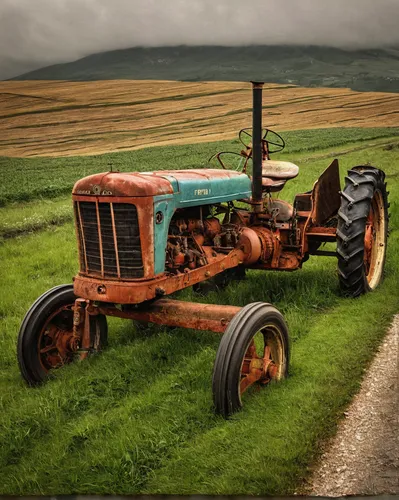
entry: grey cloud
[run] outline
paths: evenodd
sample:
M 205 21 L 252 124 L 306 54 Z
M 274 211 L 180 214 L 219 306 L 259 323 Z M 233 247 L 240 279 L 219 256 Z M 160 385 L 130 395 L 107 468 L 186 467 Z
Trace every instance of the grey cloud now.
M 72 60 L 95 52 L 135 46 L 194 45 L 304 44 L 327 45 L 344 48 L 370 48 L 399 44 L 399 0 L 161 0 L 0 0 L 0 78 L 10 77 L 23 67 L 28 68 Z

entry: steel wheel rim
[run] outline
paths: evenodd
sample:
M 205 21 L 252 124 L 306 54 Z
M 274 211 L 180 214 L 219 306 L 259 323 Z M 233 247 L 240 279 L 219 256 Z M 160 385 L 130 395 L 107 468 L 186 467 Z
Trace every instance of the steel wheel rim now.
M 54 313 L 50 315 L 41 329 L 38 340 L 38 356 L 40 364 L 45 372 L 58 368 L 71 362 L 77 348 L 76 343 L 73 338 L 73 312 L 72 308 L 74 304 L 70 304 L 59 307 Z
M 245 353 L 241 364 L 238 385 L 238 392 L 240 404 L 242 403 L 241 399 L 243 394 L 251 387 L 255 385 L 265 385 L 273 381 L 281 380 L 284 376 L 286 363 L 283 336 L 281 330 L 274 324 L 267 324 L 255 333 L 246 346 Z M 251 374 L 251 368 L 255 369 L 262 370 L 262 374 L 257 373 L 259 377 L 244 388 L 245 383 L 242 382 Z M 256 352 L 251 352 L 252 344 L 255 344 Z M 255 361 L 251 366 L 250 358 Z M 265 364 L 265 355 L 268 359 Z
M 381 192 L 379 190 L 374 193 L 371 203 L 369 214 L 366 222 L 366 226 L 364 242 L 365 251 L 364 252 L 364 261 L 366 277 L 370 289 L 376 288 L 382 276 L 385 254 L 385 240 L 386 226 L 384 200 Z

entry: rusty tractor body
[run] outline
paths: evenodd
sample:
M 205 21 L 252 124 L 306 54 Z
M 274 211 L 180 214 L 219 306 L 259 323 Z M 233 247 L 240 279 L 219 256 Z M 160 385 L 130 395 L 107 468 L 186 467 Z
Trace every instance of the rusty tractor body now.
M 341 287 L 346 294 L 355 296 L 375 288 L 381 280 L 385 257 L 387 228 L 387 198 L 383 172 L 373 167 L 357 166 L 348 173 L 345 189 L 341 192 L 338 161 L 334 160 L 316 181 L 311 191 L 297 194 L 292 205 L 276 197 L 287 181 L 298 176 L 299 168 L 292 163 L 272 160 L 269 155 L 284 148 L 284 140 L 277 134 L 261 127 L 262 83 L 253 83 L 253 128 L 240 131 L 240 139 L 245 147 L 238 155 L 241 170 L 228 169 L 225 158 L 228 153 L 218 153 L 212 158 L 221 168 L 130 173 L 108 172 L 83 178 L 76 183 L 72 192 L 80 268 L 72 284 L 47 291 L 28 312 L 21 327 L 18 349 L 20 368 L 25 379 L 32 385 L 42 382 L 52 370 L 70 362 L 77 354 L 81 359 L 105 346 L 107 333 L 105 316 L 116 316 L 134 320 L 224 333 L 216 358 L 213 379 L 213 394 L 216 411 L 226 417 L 242 406 L 241 396 L 252 385 L 281 379 L 287 374 L 289 361 L 288 330 L 281 315 L 272 305 L 259 302 L 240 308 L 231 306 L 190 303 L 164 298 L 174 292 L 212 279 L 242 277 L 246 268 L 273 271 L 295 271 L 312 255 L 337 256 Z M 326 242 L 337 242 L 337 251 L 324 251 L 319 248 Z

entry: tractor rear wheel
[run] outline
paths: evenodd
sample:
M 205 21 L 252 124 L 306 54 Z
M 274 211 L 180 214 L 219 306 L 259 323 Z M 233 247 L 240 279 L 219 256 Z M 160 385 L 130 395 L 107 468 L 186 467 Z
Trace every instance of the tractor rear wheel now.
M 212 386 L 215 411 L 226 418 L 242 407 L 242 395 L 253 385 L 265 385 L 272 381 L 277 381 L 287 377 L 289 362 L 289 343 L 288 330 L 282 315 L 276 308 L 267 303 L 255 302 L 244 307 L 233 317 L 222 338 L 217 353 L 214 368 Z
M 345 296 L 355 297 L 373 290 L 378 286 L 383 277 L 386 254 L 388 227 L 388 203 L 384 172 L 376 168 L 365 166 L 351 169 L 345 179 L 345 188 L 341 194 L 342 200 L 338 216 L 337 239 L 338 271 L 341 290 Z
M 37 299 L 26 314 L 20 328 L 17 349 L 17 354 L 20 370 L 23 377 L 30 386 L 38 385 L 49 377 L 49 372 L 73 361 L 79 347 L 73 337 L 73 308 L 76 298 L 73 289 L 73 285 L 60 285 L 49 290 Z M 106 346 L 107 340 L 107 324 L 106 317 L 102 315 L 90 316 L 90 332 L 94 343 L 98 344 L 98 350 Z

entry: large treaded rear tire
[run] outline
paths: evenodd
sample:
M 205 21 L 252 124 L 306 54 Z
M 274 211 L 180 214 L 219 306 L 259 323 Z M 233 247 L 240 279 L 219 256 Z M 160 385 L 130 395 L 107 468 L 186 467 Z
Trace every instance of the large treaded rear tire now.
M 345 180 L 345 187 L 341 194 L 341 206 L 338 213 L 337 242 L 338 270 L 341 291 L 345 296 L 356 297 L 375 289 L 382 280 L 385 261 L 388 229 L 388 203 L 384 172 L 376 168 L 367 166 L 360 166 L 349 170 Z
M 289 345 L 288 330 L 282 314 L 272 305 L 260 302 L 247 304 L 234 316 L 227 328 L 220 342 L 214 365 L 212 387 L 215 412 L 227 418 L 242 407 L 241 395 L 244 390 L 241 385 L 248 373 L 244 367 L 251 360 L 260 362 L 267 346 L 270 350 L 270 360 L 274 368 L 273 376 L 265 375 L 247 385 L 257 384 L 263 385 L 273 380 L 278 381 L 287 376 L 289 364 Z M 250 353 L 251 343 L 256 341 L 258 352 Z M 263 339 L 259 345 L 259 338 Z

